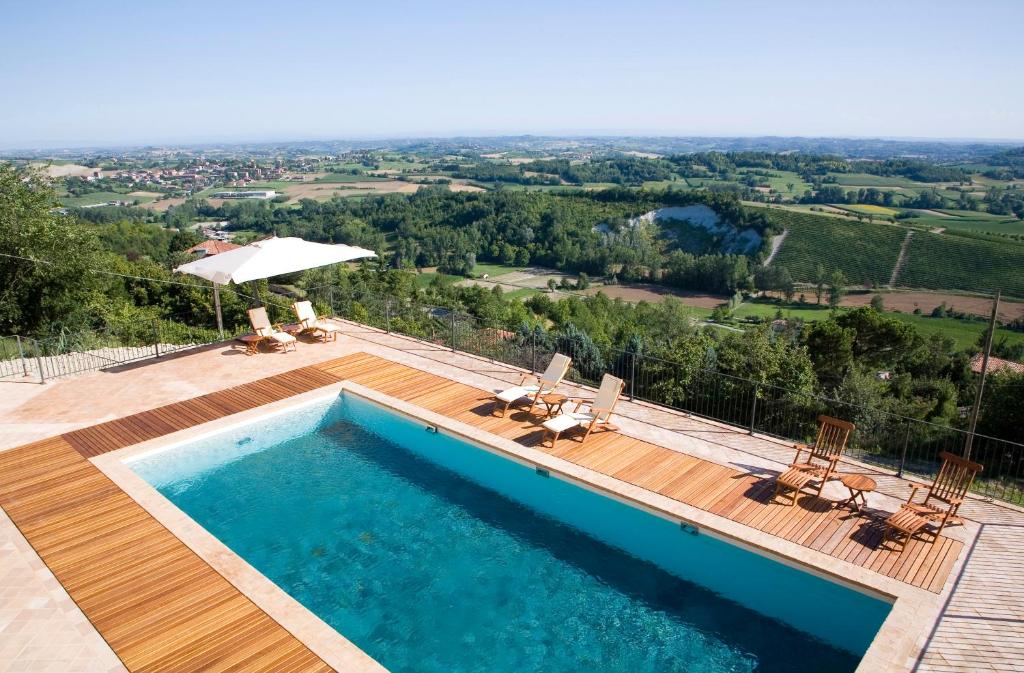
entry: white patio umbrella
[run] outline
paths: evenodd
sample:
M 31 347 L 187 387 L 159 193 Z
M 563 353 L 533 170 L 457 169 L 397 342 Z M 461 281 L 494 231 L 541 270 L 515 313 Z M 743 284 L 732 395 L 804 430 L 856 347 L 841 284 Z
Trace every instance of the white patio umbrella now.
M 198 276 L 213 282 L 218 328 L 223 339 L 223 324 L 220 305 L 219 286 L 232 282 L 240 283 L 357 259 L 377 256 L 373 251 L 353 246 L 310 242 L 297 237 L 272 237 L 233 250 L 202 258 L 177 267 L 175 271 Z

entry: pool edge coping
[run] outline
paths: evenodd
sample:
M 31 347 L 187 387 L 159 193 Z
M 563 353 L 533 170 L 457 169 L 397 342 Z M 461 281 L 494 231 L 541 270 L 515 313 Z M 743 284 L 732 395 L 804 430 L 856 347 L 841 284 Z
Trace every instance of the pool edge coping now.
M 134 473 L 128 464 L 133 461 L 298 408 L 339 397 L 346 391 L 416 421 L 441 429 L 461 440 L 529 467 L 545 469 L 566 481 L 660 517 L 694 526 L 699 532 L 854 590 L 891 603 L 890 611 L 862 658 L 857 671 L 911 670 L 953 584 L 949 580 L 941 593 L 935 594 L 689 505 L 619 480 L 353 382 L 344 380 L 97 456 L 89 460 L 232 585 L 335 669 L 347 671 L 383 671 L 384 667 L 276 585 Z M 962 554 L 951 569 L 950 578 L 956 577 L 964 561 Z M 935 615 L 924 624 L 921 613 Z
M 278 586 L 170 501 L 130 468 L 130 462 L 147 454 L 165 451 L 216 434 L 303 406 L 340 396 L 343 384 L 335 383 L 172 433 L 90 458 L 90 462 L 155 519 L 249 600 L 335 670 L 356 673 L 384 673 L 386 668 Z

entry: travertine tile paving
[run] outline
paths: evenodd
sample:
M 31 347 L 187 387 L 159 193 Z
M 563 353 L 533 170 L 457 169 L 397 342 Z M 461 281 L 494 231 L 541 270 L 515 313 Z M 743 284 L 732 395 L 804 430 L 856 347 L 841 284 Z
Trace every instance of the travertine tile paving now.
M 126 670 L 86 618 L 10 521 L 4 512 L 0 509 L 0 672 L 20 670 L 51 671 L 62 673 L 109 673 Z
M 41 386 L 24 383 L 0 383 L 0 449 L 206 393 L 361 350 L 483 388 L 494 387 L 519 378 L 518 370 L 415 340 L 384 334 L 361 325 L 346 324 L 347 335 L 336 344 L 300 344 L 299 352 L 285 356 L 273 353 L 247 359 L 222 345 L 113 372 L 98 372 Z M 973 500 L 962 510 L 985 526 L 921 657 L 920 670 L 1022 670 L 1020 644 L 1024 636 L 1021 613 L 1024 566 L 1020 561 L 1024 514 L 1014 508 Z M 790 447 L 713 423 L 647 405 L 627 403 L 621 405 L 623 431 L 629 435 L 631 423 L 650 433 L 665 432 L 679 451 L 753 474 L 770 474 L 791 458 Z M 880 493 L 873 494 L 871 505 L 891 510 L 906 491 L 905 482 L 879 473 Z M 10 584 L 0 581 L 0 593 Z M 969 542 L 969 537 L 957 532 L 956 536 Z M 0 518 L 0 531 L 8 530 Z

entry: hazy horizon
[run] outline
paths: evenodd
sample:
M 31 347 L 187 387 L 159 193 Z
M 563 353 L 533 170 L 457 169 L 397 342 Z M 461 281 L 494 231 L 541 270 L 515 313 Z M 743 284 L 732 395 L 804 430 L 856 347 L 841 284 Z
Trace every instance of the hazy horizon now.
M 856 10 L 791 0 L 766 7 L 749 1 L 702 7 L 658 2 L 633 5 L 523 2 L 497 13 L 477 4 L 455 2 L 438 7 L 398 2 L 382 6 L 341 6 L 323 1 L 292 4 L 248 3 L 237 8 L 185 2 L 171 6 L 54 3 L 11 6 L 0 32 L 8 56 L 0 65 L 0 83 L 10 102 L 0 110 L 0 147 L 4 150 L 503 136 L 782 137 L 1011 142 L 1024 138 L 1024 90 L 1011 84 L 1016 65 L 1024 61 L 1024 44 L 1015 35 L 1024 23 L 1024 2 L 986 0 L 971 7 L 977 25 L 965 22 L 962 2 L 862 3 Z

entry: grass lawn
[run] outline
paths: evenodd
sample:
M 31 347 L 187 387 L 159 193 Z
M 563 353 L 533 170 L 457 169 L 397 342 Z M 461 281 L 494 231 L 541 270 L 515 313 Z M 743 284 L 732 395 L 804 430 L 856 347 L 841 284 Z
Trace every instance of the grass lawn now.
M 958 348 L 965 349 L 970 349 L 975 346 L 980 335 L 985 331 L 986 323 L 982 321 L 966 321 L 953 318 L 933 318 L 929 316 L 899 313 L 886 314 L 895 317 L 902 321 L 913 325 L 925 336 L 936 334 L 955 339 Z M 1016 332 L 1002 328 L 996 330 L 995 338 L 997 342 L 1005 338 L 1009 344 L 1024 343 L 1024 333 Z
M 422 288 L 427 287 L 432 283 L 434 279 L 440 277 L 442 280 L 454 282 L 463 279 L 459 276 L 449 275 L 436 272 L 424 272 L 416 275 L 415 280 L 417 287 Z
M 518 271 L 522 271 L 524 267 L 506 265 L 494 263 L 477 262 L 472 270 L 475 277 L 480 277 L 485 274 L 492 278 L 500 275 Z
M 777 313 L 781 309 L 784 318 L 798 318 L 811 321 L 829 318 L 831 310 L 826 306 L 819 307 L 815 305 L 802 306 L 798 304 L 788 305 L 780 305 L 757 302 L 745 302 L 733 312 L 733 316 L 739 319 L 750 317 L 756 317 L 774 319 Z
M 544 293 L 543 290 L 532 288 L 523 288 L 512 291 L 504 292 L 503 297 L 506 299 L 518 299 L 525 300 L 535 295 Z

